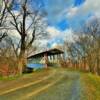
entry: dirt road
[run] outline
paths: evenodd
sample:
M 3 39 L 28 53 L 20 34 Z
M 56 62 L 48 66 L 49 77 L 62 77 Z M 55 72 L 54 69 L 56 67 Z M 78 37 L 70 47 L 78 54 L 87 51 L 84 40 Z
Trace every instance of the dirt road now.
M 76 72 L 68 71 L 63 69 L 57 68 L 57 70 L 56 68 L 54 72 L 49 75 L 46 75 L 48 76 L 42 78 L 42 79 L 37 80 L 37 79 L 33 82 L 23 85 L 25 86 L 18 87 L 14 89 L 7 90 L 2 93 L 1 92 L 0 99 L 1 100 L 82 100 L 81 96 L 82 94 L 82 88 L 80 78 L 80 73 Z

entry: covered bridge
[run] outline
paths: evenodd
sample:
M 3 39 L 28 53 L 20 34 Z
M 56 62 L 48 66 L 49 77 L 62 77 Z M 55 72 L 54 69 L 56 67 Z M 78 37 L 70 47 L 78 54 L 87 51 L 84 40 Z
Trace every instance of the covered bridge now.
M 50 49 L 45 51 L 34 54 L 28 57 L 29 64 L 30 63 L 35 63 L 36 64 L 37 63 L 44 64 L 47 69 L 48 64 L 51 63 L 58 63 L 59 59 L 63 58 L 62 59 L 64 58 L 64 51 L 60 50 L 61 49 L 53 48 L 55 49 Z

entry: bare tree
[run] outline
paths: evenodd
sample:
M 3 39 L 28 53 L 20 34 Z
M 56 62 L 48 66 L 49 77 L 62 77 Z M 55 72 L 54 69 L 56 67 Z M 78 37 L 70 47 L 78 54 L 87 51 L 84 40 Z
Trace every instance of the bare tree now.
M 100 19 L 98 18 L 94 18 L 93 20 L 87 23 L 86 28 L 88 32 L 88 35 L 91 37 L 92 43 L 90 52 L 92 64 L 93 65 L 93 69 L 95 72 L 96 73 L 100 75 Z
M 82 32 L 79 36 L 78 34 L 78 38 L 75 42 L 75 43 L 68 44 L 70 43 L 65 44 L 67 47 L 67 51 L 70 56 L 72 59 L 72 61 L 75 60 L 73 61 L 77 60 L 79 68 L 83 70 L 87 70 L 93 73 L 98 74 L 100 75 L 100 20 L 96 18 L 95 19 L 85 24 L 85 27 L 83 27 L 83 34 Z
M 7 12 L 6 14 L 7 9 L 6 5 L 4 3 L 5 0 L 1 0 L 0 5 L 0 29 L 1 31 L 3 27 L 4 29 L 4 24 L 6 20 L 7 16 Z M 0 32 L 0 41 L 1 43 L 2 39 L 6 37 L 7 35 L 7 33 L 5 32 Z M 6 2 L 6 4 L 7 4 L 7 3 Z
M 30 11 L 29 4 L 28 0 L 24 0 L 21 4 L 21 2 L 19 2 L 20 7 L 17 11 L 17 15 L 12 8 L 12 11 L 11 8 L 10 9 L 7 5 L 7 11 L 8 11 L 10 15 L 13 20 L 12 22 L 12 20 L 10 21 L 11 25 L 15 28 L 20 36 L 20 40 L 18 46 L 16 47 L 13 45 L 14 50 L 18 58 L 18 63 L 19 73 L 22 74 L 23 69 L 25 65 L 26 61 L 25 57 L 26 51 L 27 50 L 32 46 L 32 44 L 36 38 L 37 35 L 40 39 L 42 33 L 42 37 L 46 37 L 44 36 L 47 35 L 44 29 L 44 26 L 42 20 L 43 22 L 42 18 L 44 17 L 43 14 L 40 13 L 39 9 L 35 9 L 31 10 Z M 13 0 L 13 5 L 14 3 L 14 1 L 16 0 Z M 19 53 L 18 51 L 19 49 Z M 6 2 L 5 3 L 6 5 Z
M 8 35 L 6 33 L 2 33 L 1 35 L 0 33 L 0 41 L 1 43 L 2 39 L 6 37 Z

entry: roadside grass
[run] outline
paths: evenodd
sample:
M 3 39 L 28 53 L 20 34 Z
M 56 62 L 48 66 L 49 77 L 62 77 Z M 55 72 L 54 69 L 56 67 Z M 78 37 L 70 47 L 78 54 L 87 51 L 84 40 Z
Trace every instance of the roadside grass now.
M 20 75 L 16 74 L 16 75 L 4 76 L 0 76 L 0 81 L 4 81 L 11 80 L 15 80 L 20 77 L 22 77 Z
M 7 81 L 14 80 L 15 80 L 19 78 L 28 77 L 33 76 L 33 74 L 37 74 L 44 73 L 47 71 L 47 72 L 50 71 L 50 68 L 47 69 L 41 68 L 37 69 L 32 71 L 34 72 L 28 73 L 24 73 L 21 75 L 17 74 L 15 75 L 3 76 L 0 75 L 0 81 L 6 81 L 9 80 Z
M 12 77 L 5 77 L 1 78 L 0 83 L 0 93 L 2 93 L 4 91 L 14 88 L 20 87 L 26 84 L 28 84 L 35 81 L 40 80 L 45 77 L 50 75 L 53 71 L 54 70 L 51 70 L 47 69 L 49 70 L 43 69 L 44 70 L 39 71 L 41 70 L 37 71 L 33 72 L 34 73 L 24 74 L 20 76 Z
M 85 95 L 87 98 L 86 100 L 100 100 L 100 76 L 94 75 L 90 73 L 83 73 L 82 76 L 82 80 L 84 89 Z
M 42 87 L 43 87 L 50 83 L 55 82 L 56 78 L 59 77 L 59 73 L 54 74 L 53 76 L 51 76 L 47 79 L 36 84 L 31 85 L 27 87 L 22 88 L 12 92 L 10 94 L 8 93 L 1 96 L 0 97 L 1 98 L 3 99 L 1 100 L 19 100 L 17 99 L 22 100 L 23 100 L 23 97 L 26 98 L 25 96 L 27 96 L 27 94 L 32 93 L 33 91 L 33 93 L 38 90 Z M 10 99 L 6 99 L 10 97 L 11 97 Z M 18 98 L 19 99 L 16 98 L 17 96 Z M 27 90 L 27 91 L 26 92 L 26 90 Z M 26 99 L 25 98 L 25 100 L 26 100 Z

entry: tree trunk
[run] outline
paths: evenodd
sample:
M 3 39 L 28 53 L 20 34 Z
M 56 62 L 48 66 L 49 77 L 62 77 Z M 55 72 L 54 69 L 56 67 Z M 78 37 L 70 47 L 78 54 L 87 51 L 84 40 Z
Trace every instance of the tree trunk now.
M 18 69 L 20 76 L 23 72 L 23 70 L 26 63 L 25 62 L 25 49 L 26 51 L 25 44 L 25 33 L 21 32 L 23 33 L 21 37 L 21 47 L 19 56 L 18 61 Z
M 24 69 L 25 69 L 26 64 L 25 51 L 22 51 L 19 56 L 18 63 L 18 69 L 20 76 L 22 74 Z
M 100 64 L 98 56 L 97 59 L 97 74 L 100 75 Z
M 18 67 L 19 75 L 22 75 L 23 69 L 23 63 L 22 58 L 19 58 L 18 61 Z

